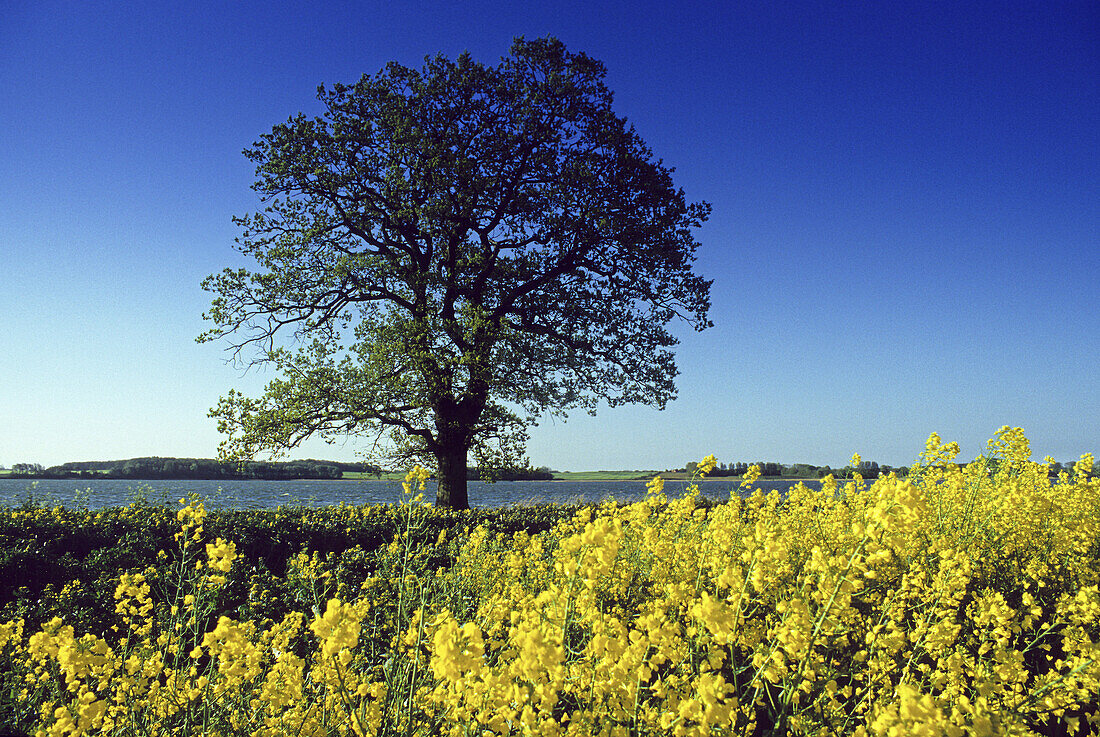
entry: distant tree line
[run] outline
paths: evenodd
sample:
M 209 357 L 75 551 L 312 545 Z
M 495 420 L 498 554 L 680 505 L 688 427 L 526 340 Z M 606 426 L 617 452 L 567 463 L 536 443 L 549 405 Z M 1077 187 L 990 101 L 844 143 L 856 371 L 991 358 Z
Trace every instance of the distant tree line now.
M 299 479 L 338 479 L 348 472 L 380 476 L 385 471 L 376 465 L 360 462 L 343 462 L 308 459 L 282 462 L 251 461 L 240 463 L 226 463 L 211 459 L 143 457 L 125 460 L 72 462 L 49 467 L 36 463 L 15 463 L 11 467 L 8 478 L 31 478 L 54 479 L 79 478 L 152 480 L 161 479 L 196 479 L 201 480 L 244 479 L 288 480 Z M 873 479 L 892 472 L 903 478 L 910 468 L 881 465 L 874 461 L 862 461 L 857 467 L 847 466 L 835 468 L 804 463 L 785 464 L 774 462 L 748 462 L 718 463 L 709 477 L 742 476 L 753 464 L 761 468 L 761 477 L 788 478 L 822 478 L 829 475 L 839 479 L 851 478 L 857 471 L 864 479 Z M 555 474 L 547 467 L 494 469 L 484 472 L 474 467 L 467 467 L 467 480 L 552 480 Z M 1062 471 L 1073 474 L 1075 461 L 1052 463 L 1050 473 L 1053 477 Z M 697 470 L 697 462 L 691 462 L 672 472 L 693 473 Z M 991 473 L 996 469 L 996 459 L 985 459 L 977 462 L 986 464 Z M 1099 467 L 1093 471 L 1092 476 L 1100 475 Z
M 12 466 L 10 475 L 15 476 L 24 476 L 33 475 L 41 473 L 45 470 L 41 464 L 23 463 L 17 463 Z
M 283 462 L 253 461 L 238 463 L 226 463 L 210 459 L 144 457 L 125 460 L 72 462 L 44 468 L 39 464 L 13 464 L 11 476 L 35 478 L 114 478 L 144 480 L 169 479 L 197 479 L 201 480 L 246 479 L 285 480 L 300 479 L 340 479 L 345 471 L 381 475 L 381 469 L 373 464 L 314 460 L 310 459 Z
M 874 461 L 861 461 L 858 466 L 848 466 L 833 468 L 827 465 L 819 466 L 804 463 L 784 464 L 773 462 L 737 463 L 719 463 L 709 475 L 710 477 L 741 476 L 754 464 L 760 468 L 762 477 L 803 478 L 822 478 L 829 475 L 839 479 L 852 478 L 857 471 L 864 479 L 873 479 L 893 473 L 900 477 L 908 476 L 909 470 L 907 466 L 894 467 L 887 465 L 881 465 Z M 1075 461 L 1055 462 L 1050 466 L 1050 475 L 1054 477 L 1063 472 L 1074 474 Z M 984 464 L 990 473 L 995 472 L 999 459 L 980 459 L 971 463 Z M 678 472 L 694 473 L 698 466 L 698 462 L 690 462 L 683 468 L 674 470 Z M 1091 477 L 1100 476 L 1100 465 L 1092 472 Z M 968 463 L 958 464 L 965 467 Z
M 874 461 L 862 461 L 858 467 L 848 466 L 840 468 L 833 468 L 827 465 L 820 466 L 806 463 L 783 464 L 776 462 L 751 462 L 718 463 L 709 476 L 713 477 L 742 476 L 747 472 L 749 467 L 754 465 L 760 468 L 761 477 L 786 478 L 822 478 L 830 474 L 835 478 L 851 478 L 857 471 L 864 479 L 871 479 L 894 472 L 900 477 L 908 474 L 908 467 L 893 467 L 886 465 L 880 465 Z M 676 470 L 693 474 L 698 468 L 698 462 L 690 462 L 682 469 Z
M 226 463 L 210 459 L 143 457 L 124 460 L 71 462 L 45 468 L 41 464 L 19 463 L 12 466 L 10 477 L 53 479 L 79 478 L 152 480 L 175 479 L 215 480 L 238 479 L 289 480 L 296 479 L 340 479 L 346 471 L 380 476 L 384 470 L 373 464 L 354 462 L 343 462 L 308 459 L 283 462 L 250 461 L 241 463 Z M 526 467 L 482 470 L 472 467 L 467 469 L 467 479 L 518 480 L 553 480 L 552 470 L 545 467 L 536 468 Z

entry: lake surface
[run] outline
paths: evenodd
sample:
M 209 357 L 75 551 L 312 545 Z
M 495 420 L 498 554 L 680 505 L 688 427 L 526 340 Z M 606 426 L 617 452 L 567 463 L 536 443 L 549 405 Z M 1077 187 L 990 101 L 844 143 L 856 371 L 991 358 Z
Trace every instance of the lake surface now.
M 264 509 L 282 506 L 328 506 L 343 503 L 357 505 L 400 502 L 403 496 L 401 482 L 396 480 L 301 480 L 279 481 L 257 480 L 153 480 L 149 481 L 97 479 L 38 480 L 0 478 L 0 505 L 18 506 L 28 501 L 44 506 L 96 509 L 127 505 L 141 497 L 150 503 L 175 506 L 180 498 L 193 493 L 205 499 L 207 508 L 240 509 Z M 646 486 L 644 481 L 518 481 L 489 483 L 469 482 L 469 500 L 473 507 L 496 507 L 550 503 L 578 503 L 597 502 L 611 498 L 621 501 L 636 501 L 645 497 Z M 738 487 L 738 480 L 730 478 L 703 480 L 700 486 L 702 495 L 712 499 L 727 499 Z M 755 486 L 766 491 L 773 489 L 786 490 L 798 481 L 788 479 L 760 479 Z M 687 482 L 665 481 L 665 494 L 671 498 L 682 496 Z M 435 501 L 435 482 L 428 482 L 424 492 L 426 501 Z M 817 485 L 817 479 L 807 483 Z

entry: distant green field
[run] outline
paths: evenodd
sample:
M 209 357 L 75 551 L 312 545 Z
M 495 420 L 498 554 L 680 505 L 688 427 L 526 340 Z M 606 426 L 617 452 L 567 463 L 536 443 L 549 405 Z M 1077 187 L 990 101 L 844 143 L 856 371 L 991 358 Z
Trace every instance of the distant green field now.
M 379 477 L 372 473 L 366 472 L 360 472 L 344 471 L 341 478 L 354 480 L 363 479 L 375 479 Z M 394 472 L 384 472 L 380 475 L 382 479 L 403 479 L 405 474 Z
M 649 480 L 659 474 L 667 478 L 671 478 L 677 474 L 666 474 L 656 471 L 604 471 L 554 472 L 554 480 L 565 481 L 600 481 L 623 480 Z

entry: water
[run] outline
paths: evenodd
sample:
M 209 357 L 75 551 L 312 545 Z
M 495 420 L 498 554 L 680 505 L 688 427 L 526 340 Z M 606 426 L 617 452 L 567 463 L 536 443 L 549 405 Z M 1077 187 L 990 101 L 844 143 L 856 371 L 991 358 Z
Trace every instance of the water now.
M 162 480 L 142 481 L 115 479 L 88 479 L 40 480 L 0 478 L 0 505 L 18 506 L 30 500 L 39 505 L 95 509 L 127 505 L 141 497 L 152 504 L 175 506 L 179 499 L 194 493 L 203 498 L 209 508 L 238 509 L 268 509 L 283 506 L 326 506 L 344 503 L 356 505 L 400 502 L 404 496 L 400 480 L 299 480 L 279 481 L 257 480 Z M 473 507 L 500 507 L 521 504 L 598 502 L 610 498 L 622 501 L 636 501 L 645 497 L 645 481 L 518 481 L 489 483 L 472 480 L 469 484 L 469 500 Z M 703 480 L 700 486 L 703 496 L 724 501 L 737 489 L 739 480 L 729 478 Z M 789 479 L 760 479 L 755 486 L 766 491 L 773 489 L 785 490 L 797 482 Z M 665 481 L 665 492 L 671 499 L 682 495 L 687 482 Z M 426 500 L 433 501 L 436 493 L 434 482 L 428 482 L 424 492 Z M 817 480 L 807 482 L 816 486 Z

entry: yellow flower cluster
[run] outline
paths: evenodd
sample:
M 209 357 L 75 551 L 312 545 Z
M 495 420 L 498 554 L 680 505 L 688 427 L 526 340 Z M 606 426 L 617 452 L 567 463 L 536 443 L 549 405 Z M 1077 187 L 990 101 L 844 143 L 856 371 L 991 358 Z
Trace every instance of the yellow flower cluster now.
M 414 489 L 421 492 L 425 489 L 426 482 L 430 477 L 430 471 L 416 464 L 413 469 L 408 472 L 402 483 L 403 491 L 405 495 L 411 495 Z M 421 493 L 415 497 L 415 501 L 419 501 L 423 498 Z
M 587 508 L 545 534 L 493 534 L 483 528 L 438 539 L 456 553 L 453 564 L 434 568 L 411 541 L 424 506 L 405 504 L 406 529 L 378 554 L 381 565 L 360 589 L 331 594 L 323 557 L 303 555 L 292 561 L 288 575 L 313 583 L 312 613 L 292 611 L 279 622 L 212 618 L 211 602 L 236 560 L 236 547 L 219 538 L 205 545 L 205 561 L 195 560 L 205 512 L 195 499 L 181 510 L 177 567 L 188 584 L 156 601 L 143 574 L 126 574 L 116 586 L 117 612 L 130 627 L 113 640 L 78 636 L 58 618 L 24 639 L 21 622 L 0 624 L 0 649 L 23 667 L 29 691 L 42 694 L 39 735 L 143 734 L 276 735 L 862 735 L 1023 735 L 1096 730 L 1100 722 L 1100 484 L 1090 478 L 1092 456 L 1084 456 L 1072 473 L 1051 477 L 1049 463 L 1033 463 L 1023 431 L 1005 427 L 975 463 L 957 464 L 958 447 L 933 435 L 909 477 L 797 486 L 784 496 L 759 492 L 708 508 L 692 493 L 669 503 L 657 478 L 643 502 Z M 425 475 L 416 469 L 405 480 L 410 495 Z M 697 467 L 703 475 L 715 465 L 710 456 Z
M 189 499 L 180 499 L 179 504 L 184 505 L 177 513 L 177 518 L 181 525 L 181 529 L 175 538 L 185 547 L 192 542 L 197 542 L 202 539 L 204 523 L 207 513 L 201 501 L 193 497 Z
M 209 576 L 208 583 L 213 586 L 219 586 L 226 583 L 226 576 L 237 556 L 236 547 L 234 543 L 226 541 L 219 537 L 212 543 L 207 543 L 205 547 L 207 559 L 207 566 L 212 570 L 217 572 Z

